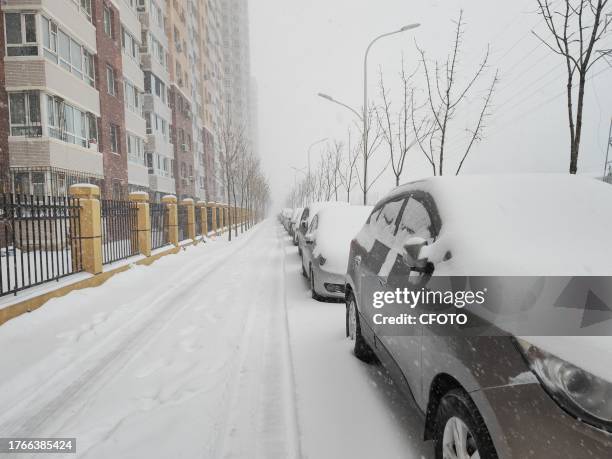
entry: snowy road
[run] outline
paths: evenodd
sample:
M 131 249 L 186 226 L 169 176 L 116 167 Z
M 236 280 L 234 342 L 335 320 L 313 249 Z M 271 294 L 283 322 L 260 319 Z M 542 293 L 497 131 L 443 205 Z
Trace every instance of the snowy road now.
M 432 448 L 421 441 L 422 425 L 411 404 L 403 400 L 380 368 L 364 365 L 351 355 L 351 343 L 344 338 L 344 305 L 336 303 L 319 303 L 312 300 L 299 270 L 297 250 L 276 222 L 267 221 L 230 244 L 220 239 L 163 259 L 150 267 L 135 267 L 98 288 L 81 291 L 53 301 L 34 313 L 15 319 L 0 328 L 0 437 L 77 437 L 77 457 L 216 458 L 430 458 Z

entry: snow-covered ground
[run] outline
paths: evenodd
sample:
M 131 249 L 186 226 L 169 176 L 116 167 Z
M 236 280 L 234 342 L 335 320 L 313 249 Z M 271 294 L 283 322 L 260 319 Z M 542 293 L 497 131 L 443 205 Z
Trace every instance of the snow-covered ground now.
M 310 299 L 307 285 L 300 274 L 298 252 L 280 226 L 268 220 L 232 243 L 219 239 L 162 259 L 150 267 L 137 267 L 114 277 L 102 287 L 76 292 L 0 326 L 0 437 L 77 437 L 77 457 L 210 458 L 431 458 L 431 445 L 422 443 L 422 422 L 410 402 L 404 400 L 380 368 L 363 364 L 351 355 L 351 343 L 344 338 L 344 305 L 337 303 L 319 303 Z

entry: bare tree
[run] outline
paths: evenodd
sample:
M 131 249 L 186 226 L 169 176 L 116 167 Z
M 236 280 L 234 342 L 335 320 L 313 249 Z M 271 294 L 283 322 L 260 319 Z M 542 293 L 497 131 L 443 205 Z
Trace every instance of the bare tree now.
M 384 142 L 388 148 L 390 164 L 395 178 L 396 187 L 400 185 L 401 177 L 406 165 L 407 154 L 417 142 L 411 123 L 411 116 L 414 111 L 412 105 L 414 102 L 414 90 L 411 86 L 412 79 L 419 69 L 411 74 L 406 73 L 405 62 L 402 56 L 402 65 L 400 76 L 402 87 L 401 104 L 397 113 L 393 112 L 390 92 L 385 86 L 383 75 L 381 69 L 379 82 L 380 94 L 382 101 L 382 106 L 377 109 L 377 119 Z
M 218 128 L 218 137 L 220 142 L 219 155 L 221 167 L 222 181 L 224 184 L 228 207 L 232 202 L 232 196 L 234 199 L 234 208 L 236 199 L 235 188 L 235 178 L 238 158 L 243 153 L 245 146 L 245 134 L 243 128 L 236 125 L 231 114 L 231 111 L 226 109 L 223 114 L 221 123 Z M 228 240 L 231 241 L 232 237 L 232 212 L 228 212 L 228 222 L 230 230 L 228 233 Z
M 362 149 L 360 161 L 363 169 L 363 176 L 357 175 L 358 186 L 362 190 L 364 206 L 367 202 L 367 195 L 369 191 L 381 177 L 389 165 L 388 161 L 385 165 L 372 180 L 365 181 L 367 177 L 371 176 L 368 171 L 369 171 L 370 162 L 375 154 L 378 150 L 383 140 L 382 133 L 379 124 L 373 121 L 376 116 L 376 110 L 375 106 L 371 106 L 367 111 L 367 131 L 366 136 L 363 136 L 363 127 L 360 126 L 362 137 L 367 139 L 368 145 L 367 149 Z M 362 146 L 363 148 L 363 139 Z
M 570 163 L 569 170 L 570 174 L 576 174 L 577 170 L 583 124 L 583 116 L 585 87 L 589 72 L 598 61 L 605 57 L 607 53 L 601 53 L 596 57 L 596 49 L 599 42 L 603 39 L 612 20 L 612 16 L 604 14 L 610 0 L 563 0 L 558 8 L 553 8 L 553 4 L 559 1 L 538 0 L 539 14 L 544 18 L 546 25 L 553 37 L 548 42 L 533 30 L 533 34 L 552 51 L 562 57 L 565 63 L 567 74 L 567 105 L 570 135 Z M 575 80 L 579 81 L 577 91 L 575 87 Z
M 351 197 L 351 191 L 354 187 L 357 174 L 357 165 L 362 147 L 362 143 L 353 144 L 351 131 L 349 128 L 348 134 L 347 155 L 340 168 L 340 179 L 347 193 L 347 202 L 350 203 Z
M 435 67 L 432 71 L 424 50 L 416 44 L 420 54 L 427 88 L 427 99 L 426 104 L 429 114 L 426 119 L 418 122 L 413 118 L 412 122 L 413 132 L 420 148 L 431 165 L 435 175 L 444 175 L 449 128 L 457 111 L 474 89 L 477 82 L 484 76 L 489 61 L 489 45 L 475 72 L 462 87 L 459 87 L 459 64 L 464 27 L 463 10 L 457 19 L 453 44 L 450 52 L 443 64 L 435 60 Z M 495 88 L 498 82 L 498 73 L 497 71 L 483 98 L 483 105 L 474 128 L 465 130 L 469 136 L 467 145 L 461 154 L 461 159 L 454 174 L 459 174 L 467 157 L 475 144 L 483 139 L 486 118 L 490 115 L 490 109 Z M 411 97 L 412 103 L 412 114 L 416 115 L 417 110 L 414 109 L 414 92 Z M 421 137 L 423 129 L 427 132 L 427 136 Z

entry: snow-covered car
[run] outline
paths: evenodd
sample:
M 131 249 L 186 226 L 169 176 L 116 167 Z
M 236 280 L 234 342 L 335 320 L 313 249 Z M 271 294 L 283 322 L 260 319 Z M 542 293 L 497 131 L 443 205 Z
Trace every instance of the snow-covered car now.
M 436 457 L 540 458 L 612 457 L 612 335 L 579 337 L 519 336 L 511 331 L 487 336 L 449 336 L 439 326 L 415 325 L 411 333 L 391 335 L 374 319 L 376 290 L 386 293 L 402 287 L 409 291 L 450 276 L 524 276 L 529 280 L 581 276 L 606 276 L 609 291 L 612 264 L 610 229 L 612 225 L 612 186 L 584 177 L 554 175 L 437 177 L 401 186 L 376 205 L 374 211 L 351 244 L 346 287 L 346 333 L 354 342 L 354 354 L 367 362 L 377 357 L 388 369 L 404 392 L 414 399 L 425 421 L 425 438 L 435 440 Z M 555 297 L 544 297 L 544 302 L 551 306 Z M 520 302 L 506 305 L 507 309 L 521 307 Z
M 293 213 L 293 209 L 289 208 L 283 208 L 280 215 L 280 221 L 284 228 L 288 233 L 289 230 L 289 224 L 291 217 Z
M 298 244 L 298 237 L 297 235 L 298 231 L 298 227 L 304 208 L 300 207 L 295 210 L 291 219 L 290 226 L 290 230 L 289 232 L 293 240 L 293 244 L 296 245 Z
M 303 211 L 300 218 L 298 228 L 298 252 L 301 257 L 306 244 L 305 239 L 305 235 L 315 215 L 321 210 L 328 207 L 346 206 L 350 205 L 348 203 L 339 201 L 322 201 L 309 204 Z M 303 270 L 302 274 L 307 277 L 307 272 Z
M 366 221 L 372 210 L 373 206 L 335 206 L 321 209 L 314 217 L 305 236 L 305 244 L 302 257 L 302 270 L 307 273 L 310 281 L 312 297 L 317 300 L 325 298 L 344 298 L 345 278 L 349 255 L 351 241 Z

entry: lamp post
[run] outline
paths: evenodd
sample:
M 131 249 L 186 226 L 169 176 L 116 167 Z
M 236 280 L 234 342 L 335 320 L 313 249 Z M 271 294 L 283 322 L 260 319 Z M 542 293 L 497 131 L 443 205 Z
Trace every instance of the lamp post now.
M 303 168 L 301 169 L 291 166 L 291 170 L 292 168 L 294 171 L 294 191 L 298 192 L 297 191 L 297 186 L 296 173 L 298 173 L 298 172 L 303 174 L 306 175 L 306 173 Z M 303 206 L 304 204 L 304 200 L 303 198 L 301 202 Z M 296 205 L 293 206 L 296 207 Z M 308 176 L 307 179 L 308 181 Z
M 369 130 L 368 121 L 368 59 L 369 53 L 373 45 L 381 39 L 418 28 L 421 24 L 415 24 L 407 25 L 398 30 L 380 35 L 371 41 L 366 50 L 364 60 L 364 95 L 363 112 L 361 116 L 356 110 L 345 104 L 334 99 L 328 95 L 319 93 L 319 96 L 329 101 L 340 105 L 352 111 L 362 121 L 363 127 L 363 150 L 364 160 L 363 183 L 363 189 L 364 193 L 363 200 L 363 204 L 367 206 L 367 198 L 368 184 L 367 180 L 368 174 L 368 128 Z
M 320 144 L 329 140 L 328 138 L 323 138 L 311 144 L 308 149 L 308 172 L 307 181 L 308 189 L 308 193 L 310 192 L 311 184 L 311 152 L 313 148 L 314 147 Z

